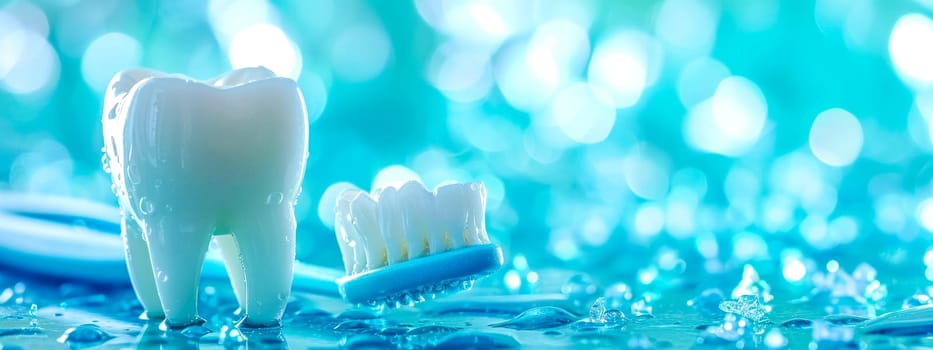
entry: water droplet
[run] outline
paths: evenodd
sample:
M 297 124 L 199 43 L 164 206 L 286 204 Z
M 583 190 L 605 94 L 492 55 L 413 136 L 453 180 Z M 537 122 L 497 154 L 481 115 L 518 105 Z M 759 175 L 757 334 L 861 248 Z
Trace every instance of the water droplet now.
M 101 156 L 101 161 L 102 167 L 105 173 L 109 173 L 111 172 L 111 168 L 109 162 L 109 156 L 105 153 Z
M 436 349 L 504 349 L 519 348 L 520 344 L 513 338 L 507 335 L 499 334 L 472 332 L 456 333 L 449 336 L 438 343 Z
M 103 330 L 98 326 L 94 324 L 84 324 L 79 326 L 67 329 L 57 340 L 60 343 L 66 344 L 72 348 L 84 348 L 99 345 L 113 338 L 113 336 Z
M 266 199 L 266 205 L 279 205 L 283 202 L 284 198 L 284 194 L 280 192 L 273 192 L 269 194 L 268 195 Z
M 794 318 L 796 319 L 791 319 L 781 323 L 781 327 L 786 328 L 808 328 L 812 327 L 813 322 L 811 320 L 799 318 Z
M 604 313 L 604 322 L 608 325 L 619 325 L 625 323 L 624 315 L 622 311 L 615 309 L 610 309 Z
M 159 270 L 156 275 L 157 279 L 163 282 L 167 282 L 169 278 L 167 273 L 164 273 L 166 272 Z
M 146 197 L 142 197 L 139 201 L 139 207 L 140 213 L 144 215 L 148 215 L 152 214 L 155 210 L 155 207 L 153 203 Z
M 38 308 L 37 304 L 32 304 L 29 310 L 29 316 L 35 318 L 33 317 L 37 317 L 38 309 Z
M 130 165 L 126 167 L 126 172 L 127 180 L 128 180 L 133 184 L 139 184 L 141 180 L 139 174 L 138 166 Z
M 507 321 L 493 324 L 489 326 L 496 327 L 502 327 L 520 330 L 534 330 L 558 327 L 568 324 L 576 320 L 576 317 L 562 308 L 550 306 L 543 306 L 530 309 Z
M 194 325 L 184 328 L 180 333 L 185 337 L 193 339 L 198 339 L 212 332 L 210 329 L 201 325 Z

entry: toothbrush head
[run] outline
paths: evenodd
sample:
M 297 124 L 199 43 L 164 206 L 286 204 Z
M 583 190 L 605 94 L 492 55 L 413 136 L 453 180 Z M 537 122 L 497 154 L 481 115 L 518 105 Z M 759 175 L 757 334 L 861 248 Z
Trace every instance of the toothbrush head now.
M 435 191 L 428 191 L 420 182 L 411 181 L 397 188 L 389 187 L 376 191 L 372 194 L 356 189 L 345 190 L 338 197 L 335 210 L 335 229 L 347 276 L 337 280 L 339 291 L 347 302 L 377 307 L 382 306 L 397 307 L 414 304 L 437 296 L 471 288 L 475 279 L 488 275 L 503 265 L 503 255 L 501 249 L 490 241 L 485 228 L 485 188 L 482 183 L 450 184 L 438 187 Z
M 471 289 L 474 281 L 499 269 L 503 263 L 502 249 L 493 244 L 482 244 L 458 249 L 386 266 L 370 271 L 343 277 L 337 280 L 339 290 L 344 299 L 351 303 L 375 307 L 386 306 L 394 308 L 409 306 L 444 295 Z

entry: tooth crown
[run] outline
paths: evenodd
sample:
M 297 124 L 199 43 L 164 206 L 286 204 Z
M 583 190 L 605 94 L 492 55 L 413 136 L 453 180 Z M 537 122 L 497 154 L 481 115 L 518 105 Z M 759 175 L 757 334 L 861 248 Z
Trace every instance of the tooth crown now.
M 375 199 L 365 192 L 354 189 L 344 191 L 337 199 L 335 228 L 347 275 L 353 275 L 428 255 L 469 246 L 490 243 L 485 227 L 485 188 L 482 183 L 452 184 L 439 187 L 432 193 L 424 188 L 419 182 L 411 181 L 398 188 L 390 187 L 375 191 Z
M 150 71 L 138 70 L 120 74 L 114 80 L 115 91 L 138 79 L 125 94 L 109 94 L 105 106 L 111 106 L 103 120 L 112 177 L 122 200 L 121 205 L 132 217 L 139 218 L 155 210 L 203 210 L 206 205 L 219 214 L 233 206 L 264 206 L 268 202 L 279 202 L 296 196 L 305 166 L 306 153 L 294 151 L 294 144 L 307 144 L 307 118 L 293 118 L 304 113 L 304 103 L 295 83 L 287 78 L 263 77 L 262 72 L 249 74 L 238 71 L 205 84 L 173 75 L 162 75 Z M 215 112 L 220 105 L 237 109 L 236 115 Z M 260 79 L 247 84 L 242 79 L 246 74 Z M 172 207 L 156 208 L 148 204 L 159 203 Z M 212 86 L 225 81 L 240 85 Z M 247 118 L 258 114 L 263 118 Z M 200 201 L 188 201 L 196 196 Z M 211 176 L 189 176 L 193 174 Z
M 200 267 L 212 236 L 220 248 L 239 302 L 246 315 L 243 323 L 250 326 L 276 325 L 281 318 L 291 285 L 295 251 L 295 221 L 293 205 L 299 192 L 307 158 L 308 126 L 304 100 L 295 81 L 279 77 L 262 67 L 237 70 L 213 80 L 199 82 L 183 76 L 138 69 L 116 74 L 107 91 L 102 119 L 105 147 L 104 167 L 111 172 L 114 188 L 124 214 L 122 227 L 128 267 L 137 294 L 150 317 L 165 317 L 169 326 L 182 326 L 198 322 L 196 305 Z

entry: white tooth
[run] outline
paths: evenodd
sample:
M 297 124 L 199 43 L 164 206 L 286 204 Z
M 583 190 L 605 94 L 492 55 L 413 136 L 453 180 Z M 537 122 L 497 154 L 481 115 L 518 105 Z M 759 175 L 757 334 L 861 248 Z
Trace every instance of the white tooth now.
M 362 240 L 362 247 L 366 257 L 366 262 L 365 269 L 372 270 L 386 265 L 386 255 L 385 242 L 381 234 L 378 216 L 378 208 L 376 203 L 370 196 L 365 193 L 360 193 L 350 204 L 350 211 L 352 219 L 352 224 Z
M 377 199 L 380 225 L 381 233 L 386 245 L 387 257 L 387 263 L 391 264 L 409 259 L 407 250 L 400 201 L 398 190 L 393 187 L 387 187 L 380 192 Z
M 196 303 L 201 264 L 213 233 L 232 234 L 233 239 L 223 239 L 227 266 L 242 269 L 231 274 L 236 289 L 246 314 L 243 323 L 247 326 L 266 326 L 279 324 L 290 291 L 295 253 L 295 219 L 292 205 L 298 193 L 305 167 L 308 129 L 304 100 L 295 81 L 276 77 L 266 68 L 234 71 L 215 80 L 198 82 L 186 77 L 143 70 L 132 70 L 117 74 L 108 87 L 102 122 L 108 162 L 118 198 L 125 215 L 125 237 L 128 262 L 135 289 L 151 314 L 159 315 L 153 300 L 158 300 L 169 326 L 184 326 L 198 321 Z M 132 234 L 137 226 L 142 234 Z M 156 289 L 146 287 L 151 282 Z
M 339 247 L 343 258 L 345 268 L 348 275 L 358 273 L 364 271 L 366 259 L 365 251 L 363 249 L 362 238 L 352 223 L 352 215 L 350 209 L 350 203 L 358 196 L 365 195 L 362 191 L 353 189 L 343 191 L 337 198 L 336 205 L 335 230 Z
M 469 189 L 468 185 L 462 184 L 450 184 L 436 188 L 436 203 L 437 213 L 440 220 L 442 231 L 446 235 L 447 249 L 453 249 L 462 248 L 465 244 L 465 238 L 467 230 L 467 212 L 469 208 L 469 202 L 468 195 Z M 434 242 L 431 242 L 433 250 Z
M 433 253 L 443 251 L 443 236 L 439 229 L 438 221 L 436 217 L 435 201 L 433 193 L 427 191 L 420 182 L 412 181 L 404 184 L 399 191 L 399 200 L 401 207 L 404 230 L 406 238 L 409 260 L 426 255 L 429 251 Z M 437 242 L 436 247 L 429 242 L 429 236 L 436 236 Z
M 467 238 L 467 245 L 485 244 L 490 243 L 485 225 L 485 214 L 486 192 L 484 184 L 480 182 L 468 184 L 469 188 L 467 199 L 468 197 L 467 228 L 468 235 Z

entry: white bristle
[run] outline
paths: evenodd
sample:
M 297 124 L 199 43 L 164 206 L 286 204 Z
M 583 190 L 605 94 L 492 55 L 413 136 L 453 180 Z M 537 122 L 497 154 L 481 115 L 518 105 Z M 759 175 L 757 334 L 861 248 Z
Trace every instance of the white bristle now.
M 373 270 L 380 267 L 468 246 L 490 243 L 485 228 L 485 188 L 482 183 L 450 184 L 439 187 L 433 192 L 427 190 L 418 182 L 411 181 L 398 188 L 390 187 L 375 190 L 372 196 L 356 189 L 344 191 L 337 199 L 335 229 L 347 274 L 356 274 Z

